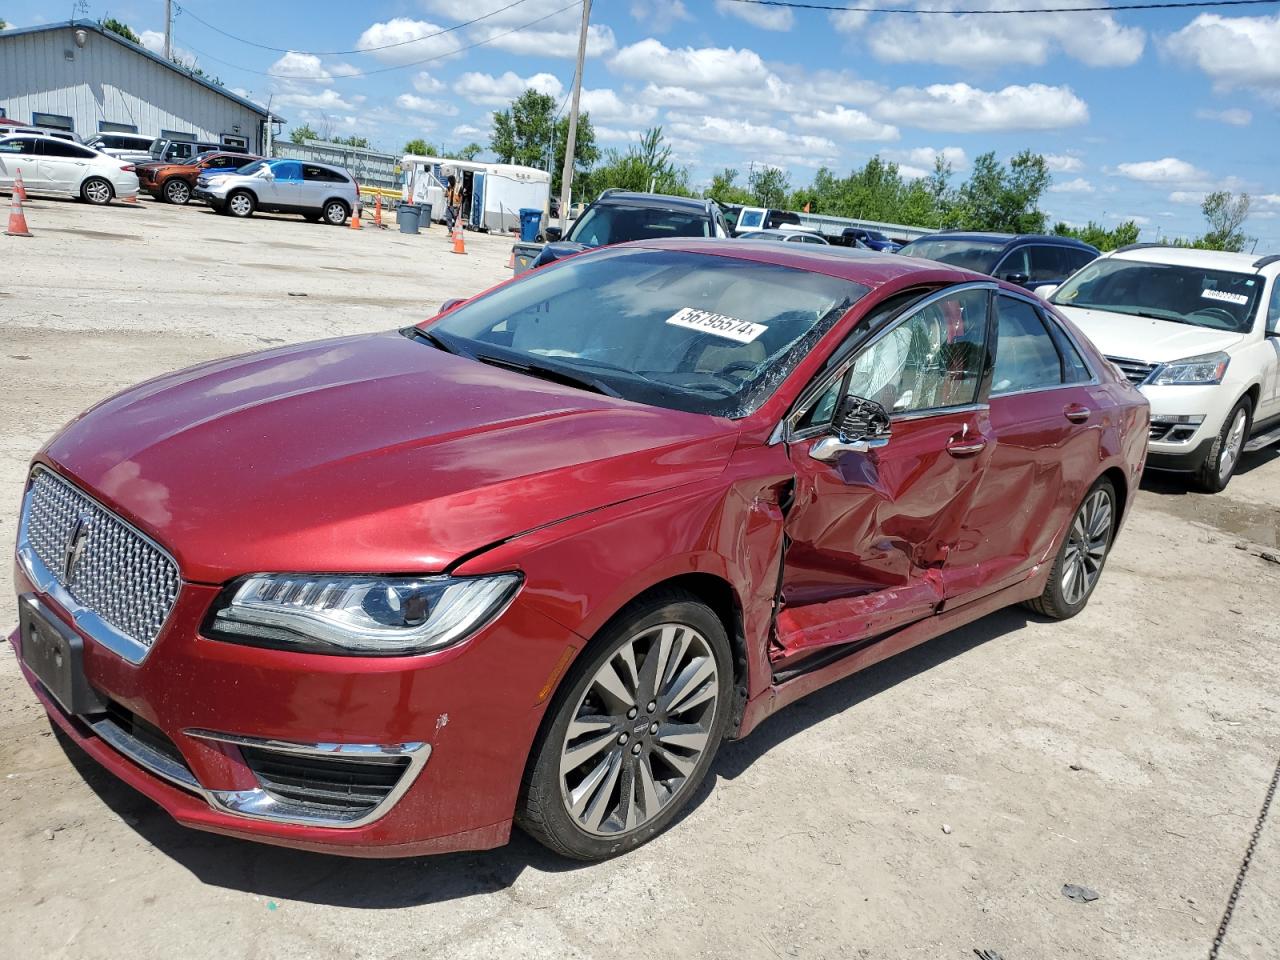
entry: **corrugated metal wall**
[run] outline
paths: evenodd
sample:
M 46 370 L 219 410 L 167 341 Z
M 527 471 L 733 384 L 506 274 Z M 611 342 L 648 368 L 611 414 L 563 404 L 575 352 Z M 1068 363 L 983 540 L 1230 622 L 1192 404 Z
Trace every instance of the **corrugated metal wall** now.
M 261 117 L 247 108 L 117 42 L 92 31 L 86 31 L 86 46 L 77 48 L 71 26 L 46 32 L 14 35 L 0 33 L 0 103 L 9 118 L 30 124 L 34 111 L 73 117 L 75 132 L 83 137 L 99 132 L 99 121 L 135 125 L 141 135 L 158 136 L 162 130 L 185 131 L 200 139 L 220 141 L 223 134 L 247 136 L 251 150 L 262 150 Z
M 399 170 L 400 156 L 318 140 L 309 140 L 300 145 L 288 140 L 275 140 L 271 148 L 276 157 L 315 161 L 345 167 L 361 185 L 389 189 L 399 188 L 402 180 Z

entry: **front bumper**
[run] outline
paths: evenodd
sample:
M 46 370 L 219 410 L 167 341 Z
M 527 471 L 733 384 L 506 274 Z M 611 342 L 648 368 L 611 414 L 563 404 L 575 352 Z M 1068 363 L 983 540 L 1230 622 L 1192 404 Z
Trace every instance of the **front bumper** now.
M 1159 386 L 1145 385 L 1139 388 L 1151 405 L 1152 434 L 1147 465 L 1155 469 L 1189 471 L 1197 469 L 1207 455 L 1209 447 L 1222 429 L 1222 425 L 1233 404 L 1229 402 L 1231 390 L 1220 385 L 1192 386 Z M 1197 421 L 1191 423 L 1175 423 L 1175 421 Z
M 132 665 L 79 630 L 51 598 L 38 597 L 62 627 L 84 636 L 84 674 L 116 713 L 77 716 L 66 713 L 22 660 L 20 630 L 10 636 L 24 675 L 54 722 L 102 765 L 165 808 L 178 822 L 194 828 L 293 847 L 356 856 L 393 857 L 499 846 L 507 840 L 524 766 L 545 707 L 539 695 L 558 672 L 566 651 L 581 644 L 575 635 L 516 601 L 498 620 L 465 643 L 429 656 L 378 660 L 290 653 L 210 640 L 199 635 L 199 625 L 219 588 L 184 582 L 174 611 L 143 661 Z M 378 753 L 409 758 L 398 789 L 371 815 L 340 823 L 327 814 L 315 818 L 274 790 L 249 757 L 263 748 L 325 755 Z M 128 722 L 112 722 L 123 713 L 171 744 L 173 755 L 154 751 L 155 736 L 120 737 Z M 19 592 L 35 591 L 20 563 L 14 569 Z

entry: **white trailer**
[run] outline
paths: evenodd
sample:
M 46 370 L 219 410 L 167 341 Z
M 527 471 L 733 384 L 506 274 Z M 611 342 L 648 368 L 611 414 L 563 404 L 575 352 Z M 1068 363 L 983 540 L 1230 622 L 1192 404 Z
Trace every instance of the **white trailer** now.
M 433 220 L 444 220 L 444 190 L 449 176 L 457 177 L 463 188 L 463 213 L 467 224 L 481 230 L 503 232 L 519 228 L 519 210 L 525 207 L 547 211 L 550 197 L 550 175 L 546 171 L 524 166 L 411 155 L 405 155 L 401 162 L 404 179 L 403 198 L 417 204 L 431 204 Z

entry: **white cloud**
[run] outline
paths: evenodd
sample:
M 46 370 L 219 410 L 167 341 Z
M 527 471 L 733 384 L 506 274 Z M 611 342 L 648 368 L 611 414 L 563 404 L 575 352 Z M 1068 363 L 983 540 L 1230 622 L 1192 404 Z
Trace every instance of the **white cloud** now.
M 437 78 L 433 77 L 425 70 L 416 74 L 412 80 L 412 85 L 417 92 L 424 94 L 438 93 L 445 89 L 445 84 Z
M 1108 218 L 1121 222 L 1132 221 L 1139 226 L 1149 225 L 1151 221 L 1149 217 L 1143 215 L 1133 214 L 1107 214 Z
M 987 91 L 962 83 L 934 84 L 924 88 L 902 87 L 886 96 L 876 107 L 875 114 L 883 119 L 926 129 L 956 132 L 1057 129 L 1080 124 L 1088 120 L 1088 106 L 1068 87 L 1039 84 L 1011 85 L 997 91 Z
M 1157 160 L 1123 163 L 1117 165 L 1116 172 L 1120 175 L 1138 182 L 1183 184 L 1200 182 L 1207 179 L 1208 175 L 1188 162 L 1174 157 L 1166 157 Z
M 268 72 L 282 78 L 330 82 L 336 77 L 346 77 L 360 73 L 357 67 L 341 63 L 329 65 L 323 64 L 319 57 L 312 54 L 290 51 L 279 58 L 268 68 Z
M 392 64 L 406 64 L 432 57 L 455 55 L 463 45 L 457 32 L 443 33 L 444 28 L 432 23 L 403 17 L 398 17 L 385 22 L 374 23 L 361 34 L 355 45 L 357 49 L 370 52 L 377 60 Z M 387 47 L 388 43 L 399 45 Z
M 462 139 L 478 141 L 486 144 L 490 138 L 492 132 L 489 127 L 480 127 L 470 124 L 461 124 L 454 127 L 451 132 L 454 137 Z
M 824 137 L 791 133 L 773 125 L 758 125 L 747 121 L 718 116 L 703 116 L 671 114 L 669 118 L 672 135 L 689 141 L 743 148 L 766 160 L 814 167 L 840 155 L 834 142 Z
M 1169 200 L 1174 203 L 1199 205 L 1203 203 L 1206 195 L 1205 191 L 1187 191 L 1179 190 L 1172 192 L 1169 196 Z
M 1078 157 L 1070 155 L 1044 154 L 1044 159 L 1048 168 L 1051 172 L 1071 173 L 1081 171 L 1084 166 L 1083 161 Z
M 1062 182 L 1054 182 L 1049 188 L 1049 192 L 1062 193 L 1095 193 L 1095 187 L 1086 179 L 1082 177 L 1078 177 L 1071 180 Z
M 689 21 L 693 19 L 682 0 L 631 0 L 630 11 L 633 18 L 655 33 L 667 33 L 678 21 Z
M 140 35 L 140 45 L 146 49 L 161 56 L 164 56 L 164 32 L 149 30 L 143 30 Z M 197 56 L 190 51 L 175 44 L 173 50 L 174 56 L 185 63 L 192 64 L 198 61 Z
M 605 88 L 591 90 L 583 89 L 581 93 L 580 107 L 582 111 L 590 113 L 593 124 L 598 120 L 606 124 L 614 123 L 643 126 L 650 123 L 657 116 L 657 109 L 653 106 L 634 103 L 625 103 L 613 90 Z
M 922 179 L 928 176 L 931 171 L 924 168 L 908 164 L 899 163 L 898 166 L 898 172 L 904 179 L 911 180 Z
M 637 143 L 643 138 L 643 132 L 638 130 L 627 130 L 593 124 L 593 130 L 598 140 L 605 142 L 614 142 Z
M 775 7 L 750 3 L 740 3 L 733 0 L 716 0 L 716 9 L 720 14 L 734 17 L 762 29 L 773 31 L 789 31 L 794 24 L 794 17 L 790 9 L 783 7 Z
M 1253 198 L 1254 202 L 1264 206 L 1280 208 L 1280 193 L 1274 194 L 1266 194 L 1258 195 Z
M 458 108 L 452 104 L 444 103 L 435 98 L 424 97 L 413 94 L 406 93 L 397 96 L 395 102 L 398 107 L 405 110 L 430 116 L 449 117 L 458 116 Z M 415 119 L 414 123 L 419 126 L 423 121 Z
M 548 73 L 539 73 L 523 79 L 511 70 L 497 77 L 485 73 L 473 72 L 464 73 L 454 81 L 454 92 L 473 103 L 490 106 L 506 107 L 527 89 L 533 89 L 559 99 L 563 94 L 563 87 L 559 79 Z
M 865 34 L 871 54 L 886 62 L 925 62 L 959 66 L 988 66 L 995 63 L 1044 64 L 1055 49 L 1089 66 L 1128 66 L 1139 60 L 1145 46 L 1145 33 L 1141 28 L 1121 26 L 1109 12 L 1074 13 L 1062 12 L 1024 16 L 956 15 L 931 14 L 879 18 Z M 928 4 L 933 10 L 982 7 L 997 9 L 1006 5 L 1000 0 L 944 0 Z M 865 24 L 852 15 L 838 14 L 832 19 L 838 31 L 860 32 Z M 1096 5 L 1096 0 L 1038 0 L 1038 5 L 1049 7 Z
M 891 141 L 900 139 L 900 132 L 895 126 L 874 120 L 861 111 L 837 105 L 833 109 L 797 114 L 794 118 L 795 125 L 805 129 L 817 131 L 839 139 Z
M 334 111 L 356 111 L 366 98 L 362 95 L 342 95 L 332 88 L 321 88 L 314 91 L 289 90 L 276 94 L 273 106 L 292 106 L 300 109 L 329 112 Z
M 1199 109 L 1195 111 L 1195 116 L 1199 119 L 1219 122 L 1235 126 L 1248 126 L 1252 120 L 1252 114 L 1249 110 L 1241 108 L 1228 108 L 1221 110 Z
M 652 37 L 619 49 L 610 62 L 610 66 L 617 72 L 641 78 L 660 85 L 681 86 L 707 92 L 718 89 L 764 86 L 773 75 L 758 54 L 748 49 L 706 47 L 671 49 Z
M 486 27 L 478 29 L 472 34 L 476 41 L 483 41 L 490 48 L 528 56 L 546 56 L 564 58 L 576 58 L 580 29 L 554 30 L 525 29 L 511 33 L 509 27 Z M 591 58 L 604 56 L 616 49 L 616 40 L 612 29 L 606 25 L 594 25 L 589 26 L 586 53 Z
M 921 175 L 925 175 L 933 169 L 936 156 L 941 155 L 946 163 L 950 164 L 955 170 L 967 167 L 969 162 L 966 152 L 959 146 L 948 146 L 938 149 L 927 146 L 904 150 L 884 150 L 884 157 L 899 163 L 900 172 L 906 167 L 921 170 Z
M 1226 17 L 1215 14 L 1200 14 L 1186 26 L 1168 37 L 1163 44 L 1166 53 L 1179 62 L 1197 67 L 1215 81 L 1219 87 L 1249 86 L 1263 89 L 1280 84 L 1280 14 L 1270 17 Z
M 701 93 L 679 86 L 659 86 L 650 83 L 637 95 L 641 102 L 660 107 L 704 107 L 709 101 L 708 97 Z

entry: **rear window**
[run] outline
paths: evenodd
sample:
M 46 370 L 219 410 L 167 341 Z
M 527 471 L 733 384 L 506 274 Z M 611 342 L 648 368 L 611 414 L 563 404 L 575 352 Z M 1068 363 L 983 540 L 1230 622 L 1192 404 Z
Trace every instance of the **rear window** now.
M 938 237 L 924 237 L 908 243 L 899 251 L 901 255 L 931 260 L 982 273 L 990 273 L 994 267 L 1000 252 L 1005 246 L 1005 241 L 992 241 Z
M 738 229 L 755 228 L 762 226 L 764 218 L 764 211 L 754 210 L 744 210 L 739 215 L 737 222 Z
M 591 247 L 597 247 L 637 240 L 670 237 L 706 237 L 712 235 L 711 220 L 703 214 L 644 207 L 607 205 L 593 207 L 576 222 L 567 239 Z

